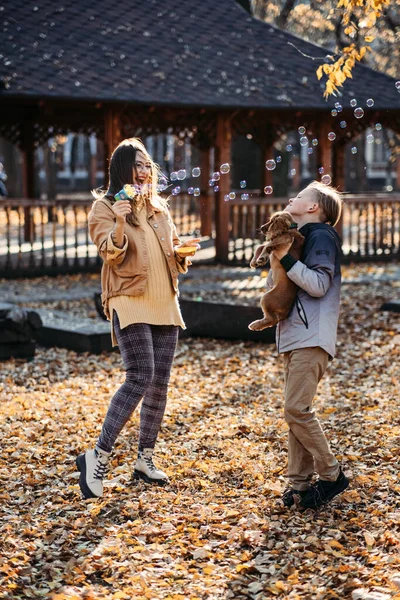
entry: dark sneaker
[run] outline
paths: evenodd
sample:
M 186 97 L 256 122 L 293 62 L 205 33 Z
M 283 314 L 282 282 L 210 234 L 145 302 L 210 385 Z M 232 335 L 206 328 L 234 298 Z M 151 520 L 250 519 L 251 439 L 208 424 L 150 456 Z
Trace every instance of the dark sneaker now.
M 338 478 L 334 482 L 329 481 L 319 480 L 316 484 L 312 486 L 302 498 L 300 502 L 300 507 L 305 508 L 317 508 L 325 504 L 331 500 L 337 495 L 345 490 L 349 486 L 349 481 L 341 469 Z
M 294 496 L 297 495 L 301 498 L 303 498 L 307 493 L 308 495 L 309 490 L 301 491 L 295 489 L 291 487 L 289 487 L 284 491 L 282 496 L 281 498 L 284 505 L 284 506 L 289 508 L 295 504 L 295 500 Z

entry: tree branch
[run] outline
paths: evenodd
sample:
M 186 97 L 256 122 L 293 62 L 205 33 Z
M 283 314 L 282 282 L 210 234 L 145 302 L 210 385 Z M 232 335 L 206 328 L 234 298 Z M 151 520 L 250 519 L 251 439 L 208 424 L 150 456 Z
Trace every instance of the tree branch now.
M 279 28 L 284 29 L 286 25 L 290 13 L 294 7 L 296 0 L 286 0 L 286 1 L 276 21 L 276 24 Z

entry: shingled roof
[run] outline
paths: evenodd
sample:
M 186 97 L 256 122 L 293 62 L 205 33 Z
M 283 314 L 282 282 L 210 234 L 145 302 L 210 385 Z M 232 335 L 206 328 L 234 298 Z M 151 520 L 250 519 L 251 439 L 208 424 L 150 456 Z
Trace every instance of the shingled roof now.
M 316 79 L 315 70 L 325 60 L 326 50 L 252 18 L 233 0 L 118 0 L 0 0 L 1 40 L 0 60 L 1 98 L 25 98 L 114 101 L 157 105 L 271 108 L 304 108 L 327 109 L 337 98 L 326 103 L 322 96 L 323 84 Z M 353 79 L 345 83 L 342 100 L 347 103 L 354 96 L 361 104 L 373 96 L 376 109 L 391 109 L 400 107 L 400 97 L 391 78 L 363 66 L 357 66 Z

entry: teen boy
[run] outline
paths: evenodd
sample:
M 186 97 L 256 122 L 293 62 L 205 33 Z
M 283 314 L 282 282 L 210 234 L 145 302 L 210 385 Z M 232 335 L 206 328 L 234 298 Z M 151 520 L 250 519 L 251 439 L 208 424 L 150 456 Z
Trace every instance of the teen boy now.
M 288 476 L 290 487 L 285 490 L 282 499 L 285 506 L 289 507 L 295 504 L 295 494 L 302 508 L 316 508 L 325 503 L 347 488 L 349 482 L 343 473 L 331 449 L 313 409 L 312 404 L 318 385 L 328 365 L 328 361 L 334 357 L 339 313 L 341 276 L 340 267 L 340 238 L 333 227 L 340 219 L 342 202 L 338 192 L 332 187 L 314 181 L 291 200 L 285 210 L 291 214 L 305 238 L 301 260 L 295 260 L 290 254 L 290 246 L 274 251 L 270 261 L 279 260 L 285 269 L 289 278 L 298 285 L 298 293 L 289 317 L 277 325 L 277 342 L 278 352 L 283 354 L 285 387 L 285 400 L 284 415 L 289 428 L 288 461 Z M 319 478 L 315 485 L 310 485 L 314 472 L 318 473 Z

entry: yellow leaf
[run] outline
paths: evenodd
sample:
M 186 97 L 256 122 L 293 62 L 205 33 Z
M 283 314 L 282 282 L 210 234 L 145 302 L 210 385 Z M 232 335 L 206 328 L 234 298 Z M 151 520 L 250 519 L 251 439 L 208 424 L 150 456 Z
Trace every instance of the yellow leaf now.
M 275 587 L 279 590 L 284 591 L 286 591 L 286 586 L 284 582 L 279 580 L 275 582 L 274 583 Z
M 322 65 L 320 66 L 319 66 L 316 72 L 318 80 L 320 80 L 323 74 L 323 65 Z
M 375 539 L 368 531 L 364 532 L 364 538 L 368 547 L 373 547 L 375 543 Z
M 339 549 L 343 549 L 343 545 L 338 542 L 337 540 L 332 540 L 328 543 L 330 547 L 334 547 Z
M 215 566 L 210 565 L 203 568 L 203 573 L 208 574 L 206 575 L 211 575 L 214 571 L 215 570 Z
M 364 38 L 366 42 L 370 43 L 370 42 L 374 41 L 375 38 L 372 36 L 367 36 Z

